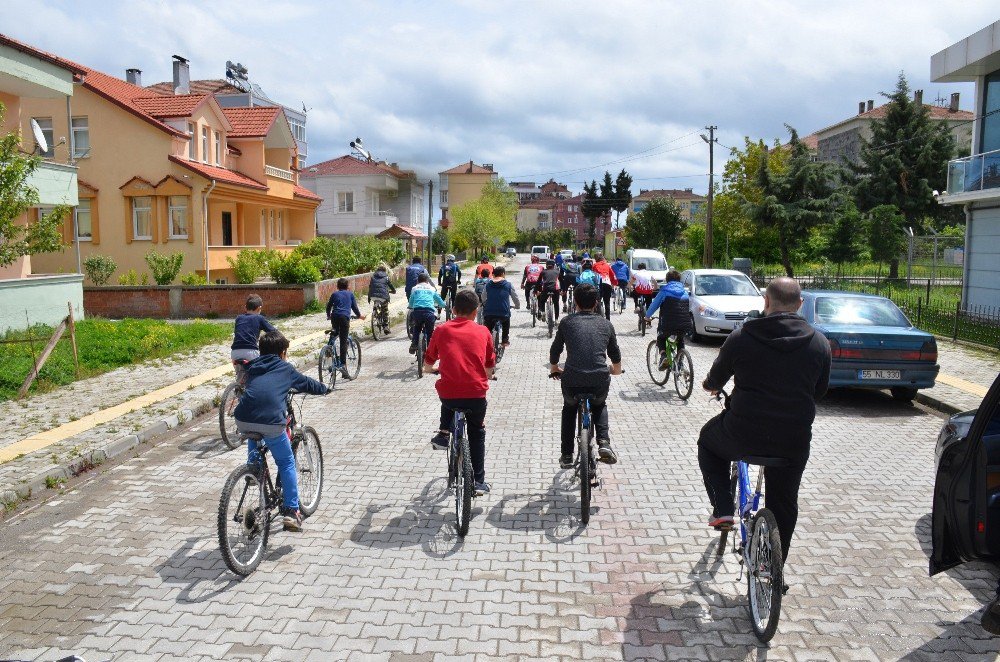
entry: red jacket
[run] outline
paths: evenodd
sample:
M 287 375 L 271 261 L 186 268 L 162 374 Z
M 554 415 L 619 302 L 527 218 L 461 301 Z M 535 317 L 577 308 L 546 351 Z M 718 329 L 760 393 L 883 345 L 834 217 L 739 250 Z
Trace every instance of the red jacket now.
M 441 399 L 484 398 L 488 390 L 487 369 L 494 367 L 496 359 L 490 329 L 465 318 L 456 318 L 435 328 L 423 360 L 427 365 L 439 360 L 440 377 L 435 386 Z
M 603 260 L 595 263 L 594 262 L 593 271 L 602 277 L 602 281 L 610 281 L 611 286 L 617 286 L 618 281 L 609 263 Z

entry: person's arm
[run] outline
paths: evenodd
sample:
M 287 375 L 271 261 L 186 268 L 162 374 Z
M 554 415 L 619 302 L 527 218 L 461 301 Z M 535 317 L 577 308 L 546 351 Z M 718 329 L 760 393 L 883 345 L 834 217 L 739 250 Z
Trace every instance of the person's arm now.
M 456 279 L 456 283 L 459 284 L 461 283 L 461 276 L 462 278 L 461 270 L 458 266 L 457 263 L 454 268 L 455 269 Z
M 261 316 L 261 326 L 264 331 L 270 333 L 276 332 L 277 330 L 267 319 Z
M 487 369 L 487 373 L 491 378 L 496 364 L 496 356 L 491 333 L 485 334 L 486 356 L 485 366 Z
M 563 328 L 563 323 L 560 323 L 557 328 L 553 342 L 550 347 L 549 355 L 550 365 L 550 373 L 555 372 L 559 372 L 558 363 L 561 355 L 565 346 L 565 342 Z
M 315 395 L 326 395 L 330 390 L 326 385 L 299 372 L 289 363 L 292 373 L 292 382 L 291 389 L 298 391 Z
M 435 292 L 433 294 L 435 303 L 440 307 L 444 308 L 447 305 L 445 301 Z
M 610 281 L 612 286 L 617 286 L 618 282 L 618 280 L 615 273 L 613 269 L 610 268 L 608 269 Z
M 612 375 L 616 375 L 621 374 L 622 370 L 621 364 L 622 358 L 620 348 L 617 342 L 616 334 L 613 326 L 612 325 L 607 348 L 607 354 L 612 363 L 610 371 Z
M 735 345 L 740 337 L 740 330 L 732 333 L 724 342 L 703 383 L 703 388 L 715 394 L 724 387 L 734 375 L 734 360 L 736 352 Z
M 523 289 L 525 284 L 527 280 L 528 271 L 528 267 L 525 267 L 524 272 L 523 270 L 521 285 L 521 289 Z
M 818 401 L 824 397 L 828 391 L 831 366 L 831 352 L 828 343 L 824 337 L 822 344 L 824 351 L 824 355 L 822 361 L 821 371 L 816 384 L 814 394 L 814 401 Z
M 397 293 L 396 292 L 396 289 L 391 280 L 387 280 L 387 284 L 389 292 L 393 294 Z
M 335 305 L 335 293 L 331 294 L 326 307 L 326 315 L 328 319 L 331 319 L 332 311 Z
M 351 296 L 351 302 L 352 310 L 355 316 L 356 316 L 360 319 L 364 319 L 364 316 L 361 315 L 356 298 L 352 291 Z
M 514 303 L 514 308 L 519 310 L 521 306 L 521 302 L 516 288 L 511 285 L 509 288 L 509 292 L 510 296 Z
M 438 285 L 441 286 L 443 285 L 443 279 L 445 271 L 445 266 L 447 265 L 442 265 L 440 269 L 439 270 L 438 281 Z
M 657 293 L 646 312 L 646 318 L 651 319 L 665 298 L 666 293 L 662 290 Z

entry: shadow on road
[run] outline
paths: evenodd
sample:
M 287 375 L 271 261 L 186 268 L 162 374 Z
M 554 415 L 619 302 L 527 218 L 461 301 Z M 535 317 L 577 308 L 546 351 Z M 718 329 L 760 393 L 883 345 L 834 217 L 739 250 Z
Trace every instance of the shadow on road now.
M 211 548 L 194 552 L 195 545 L 204 538 L 193 537 L 185 540 L 184 544 L 156 569 L 162 580 L 169 585 L 182 585 L 183 588 L 175 600 L 179 603 L 193 604 L 210 600 L 238 584 L 242 579 L 232 574 L 226 567 L 217 545 L 213 544 Z M 287 546 L 270 550 L 266 559 L 275 560 L 292 550 Z
M 573 471 L 568 469 L 560 471 L 554 476 L 551 484 L 545 492 L 515 494 L 505 496 L 492 508 L 487 516 L 487 522 L 500 529 L 515 531 L 542 531 L 550 542 L 568 542 L 573 540 L 583 532 L 585 527 L 580 518 L 579 484 L 574 477 Z M 595 514 L 600 510 L 597 506 L 591 505 L 591 513 Z
M 220 436 L 192 438 L 182 443 L 177 447 L 182 451 L 187 452 L 195 452 L 198 459 L 208 459 L 213 458 L 233 450 L 241 450 L 239 449 L 230 449 L 224 442 Z
M 914 417 L 925 416 L 926 412 L 910 404 L 896 401 L 887 392 L 871 389 L 849 388 L 834 388 L 829 391 L 824 398 L 817 403 L 817 412 L 821 414 L 853 418 Z
M 657 402 L 675 406 L 686 406 L 687 402 L 678 396 L 674 388 L 673 380 L 671 379 L 663 386 L 658 386 L 651 381 L 639 381 L 634 383 L 634 390 L 627 391 L 623 389 L 619 391 L 619 399 L 629 402 Z

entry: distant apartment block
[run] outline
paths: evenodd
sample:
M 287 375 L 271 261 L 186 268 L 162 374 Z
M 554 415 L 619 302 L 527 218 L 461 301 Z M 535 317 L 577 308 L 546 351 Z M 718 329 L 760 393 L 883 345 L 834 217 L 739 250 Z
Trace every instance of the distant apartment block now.
M 442 213 L 441 227 L 447 228 L 451 219 L 450 210 L 472 200 L 480 199 L 483 187 L 492 180 L 498 179 L 499 175 L 493 168 L 493 164 L 476 165 L 471 159 L 468 163 L 464 163 L 439 173 L 440 208 Z
M 682 218 L 689 223 L 693 222 L 698 213 L 703 205 L 707 204 L 707 198 L 699 194 L 694 193 L 690 187 L 685 189 L 656 189 L 650 190 L 640 189 L 640 193 L 632 198 L 629 209 L 630 214 L 640 211 L 651 201 L 658 198 L 674 200 L 680 209 Z

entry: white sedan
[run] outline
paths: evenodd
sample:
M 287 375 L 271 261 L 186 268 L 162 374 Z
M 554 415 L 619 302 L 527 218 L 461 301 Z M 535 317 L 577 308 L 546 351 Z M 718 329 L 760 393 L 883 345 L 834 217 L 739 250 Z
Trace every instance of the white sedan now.
M 691 339 L 696 340 L 703 336 L 725 337 L 741 326 L 751 310 L 762 311 L 764 306 L 764 298 L 749 277 L 739 271 L 718 269 L 693 269 L 682 272 L 682 282 L 689 293 L 692 322 Z

